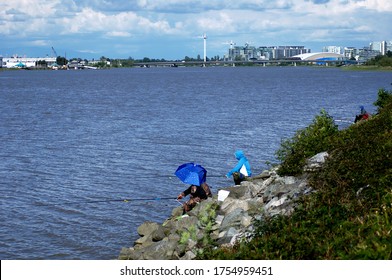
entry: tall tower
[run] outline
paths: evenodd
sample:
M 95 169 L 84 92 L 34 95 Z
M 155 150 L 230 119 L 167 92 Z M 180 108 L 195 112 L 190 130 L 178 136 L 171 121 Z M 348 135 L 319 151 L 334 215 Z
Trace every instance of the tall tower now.
M 204 55 L 203 59 L 204 57 L 204 62 L 203 67 L 207 66 L 206 65 L 206 44 L 207 36 L 204 32 L 203 36 L 204 44 Z

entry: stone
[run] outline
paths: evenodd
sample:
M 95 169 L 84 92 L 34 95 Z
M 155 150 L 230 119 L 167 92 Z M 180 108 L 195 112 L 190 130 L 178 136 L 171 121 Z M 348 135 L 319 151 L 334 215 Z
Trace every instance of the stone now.
M 144 260 L 170 260 L 177 259 L 176 256 L 179 252 L 175 250 L 181 248 L 181 246 L 178 246 L 177 242 L 173 241 L 168 240 L 170 239 L 166 239 L 159 242 L 154 243 L 149 246 L 142 249 L 142 256 Z M 174 253 L 176 252 L 177 254 Z
M 181 260 L 191 260 L 197 257 L 196 256 L 192 251 L 187 251 L 183 257 L 182 256 Z
M 280 177 L 276 179 L 276 183 L 277 182 L 283 185 L 291 185 L 296 183 L 297 179 L 296 177 L 292 176 L 283 176 L 285 177 Z
M 156 242 L 161 240 L 165 238 L 166 237 L 163 226 L 162 225 L 158 225 L 158 228 L 152 232 L 151 238 L 152 236 L 152 241 Z
M 265 203 L 269 201 L 275 197 L 278 197 L 290 191 L 286 184 L 285 186 L 282 182 L 276 181 L 278 182 L 275 182 L 269 186 L 268 186 L 263 195 L 263 199 Z
M 235 227 L 238 228 L 241 224 L 241 220 L 244 215 L 245 215 L 245 211 L 241 208 L 238 208 L 234 210 L 227 215 L 225 217 L 222 222 L 220 229 L 222 230 L 226 230 L 226 229 Z
M 245 200 L 241 200 L 235 199 L 237 200 L 231 200 L 230 203 L 225 204 L 224 207 L 221 208 L 221 212 L 225 214 L 226 215 L 232 212 L 237 209 L 243 209 L 241 210 L 247 211 L 249 208 L 248 202 Z
M 228 188 L 227 190 L 230 191 L 229 198 L 240 199 L 250 198 L 252 197 L 251 190 L 249 186 L 252 183 L 250 182 L 242 182 L 244 183 L 240 186 Z
M 147 234 L 140 238 L 135 241 L 135 244 L 134 242 L 135 247 L 145 247 L 151 245 L 153 242 L 151 236 L 151 234 Z
M 120 253 L 119 259 L 122 260 L 138 260 L 142 259 L 142 253 L 140 250 L 136 250 L 133 248 L 122 248 L 122 249 Z
M 182 206 L 181 206 L 174 208 L 171 215 L 173 216 L 171 217 L 177 217 L 182 215 L 183 211 L 183 210 Z
M 252 176 L 253 181 L 255 179 L 266 179 L 270 177 L 274 174 L 272 171 L 268 170 L 263 170 L 261 174 L 260 172 L 260 174 L 253 177 Z
M 159 226 L 160 225 L 155 222 L 153 222 L 147 221 L 138 227 L 137 231 L 140 236 L 144 236 L 149 234 L 158 228 Z
M 306 160 L 306 164 L 304 168 L 304 171 L 307 172 L 312 172 L 321 168 L 325 163 L 325 162 L 329 155 L 327 152 L 321 152 L 310 158 Z
M 247 214 L 245 215 L 241 218 L 241 227 L 245 227 L 245 228 L 251 225 L 252 221 L 252 218 Z
M 215 219 L 216 224 L 220 225 L 222 222 L 224 218 L 224 215 L 217 215 Z
M 230 228 L 226 231 L 221 232 L 217 241 L 217 244 L 221 245 L 224 244 L 230 244 L 231 241 L 233 237 L 234 236 L 240 233 L 239 232 L 237 229 L 233 228 Z

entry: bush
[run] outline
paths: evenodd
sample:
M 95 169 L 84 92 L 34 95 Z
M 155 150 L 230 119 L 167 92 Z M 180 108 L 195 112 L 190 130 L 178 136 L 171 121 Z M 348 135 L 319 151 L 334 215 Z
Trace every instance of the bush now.
M 388 91 L 383 88 L 380 88 L 378 92 L 378 98 L 376 102 L 374 102 L 374 105 L 378 107 L 378 111 L 383 108 L 386 104 L 392 101 L 392 91 Z
M 316 116 L 312 123 L 307 128 L 297 131 L 293 138 L 284 140 L 281 141 L 281 146 L 276 153 L 277 158 L 281 161 L 281 165 L 278 171 L 279 175 L 300 175 L 303 171 L 306 159 L 320 152 L 329 150 L 332 137 L 338 133 L 338 128 L 333 119 L 325 110 L 321 110 L 320 115 Z

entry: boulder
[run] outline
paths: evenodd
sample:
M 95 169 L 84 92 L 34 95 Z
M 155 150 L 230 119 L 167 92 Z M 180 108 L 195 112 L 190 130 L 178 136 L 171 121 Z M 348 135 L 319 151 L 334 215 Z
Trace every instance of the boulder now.
M 329 155 L 327 152 L 321 152 L 310 158 L 306 160 L 306 164 L 304 168 L 304 171 L 307 172 L 312 172 L 321 168 L 325 163 L 325 162 Z
M 246 215 L 248 215 L 245 210 L 244 210 L 241 208 L 237 208 L 225 216 L 220 226 L 220 230 L 223 231 L 228 229 L 229 228 L 239 228 L 241 224 L 242 217 Z
M 138 227 L 137 231 L 140 236 L 143 236 L 148 235 L 159 227 L 159 224 L 155 222 L 152 222 L 149 221 L 145 222 L 141 225 Z
M 225 203 L 221 205 L 220 213 L 222 213 L 226 215 L 237 209 L 241 209 L 245 211 L 249 210 L 249 206 L 247 201 L 246 200 L 230 199 L 226 199 Z
M 177 249 L 181 248 L 179 247 L 177 241 L 176 241 L 175 241 L 167 238 L 159 242 L 154 243 L 149 246 L 142 249 L 142 259 L 145 260 L 173 260 L 178 259 L 178 255 L 185 252 L 178 252 Z

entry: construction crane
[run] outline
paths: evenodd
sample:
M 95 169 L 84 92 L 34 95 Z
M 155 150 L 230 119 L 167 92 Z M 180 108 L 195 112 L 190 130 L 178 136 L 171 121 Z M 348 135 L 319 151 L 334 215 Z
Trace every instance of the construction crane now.
M 52 48 L 52 56 L 58 58 L 56 57 L 58 57 L 57 53 L 54 48 L 53 46 Z M 53 55 L 54 55 L 55 56 L 53 56 Z

